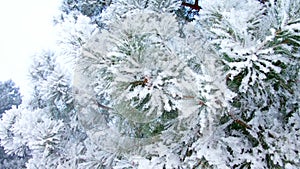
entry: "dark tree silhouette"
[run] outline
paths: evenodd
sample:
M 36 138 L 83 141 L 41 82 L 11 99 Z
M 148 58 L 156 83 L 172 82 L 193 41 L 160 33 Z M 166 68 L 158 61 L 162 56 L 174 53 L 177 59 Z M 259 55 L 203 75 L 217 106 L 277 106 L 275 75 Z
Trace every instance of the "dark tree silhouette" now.
M 15 106 L 18 107 L 21 103 L 22 102 L 21 95 L 19 91 L 19 88 L 15 86 L 15 83 L 11 80 L 9 80 L 5 82 L 0 82 L 0 116 L 7 110 L 11 109 L 13 107 L 11 106 Z

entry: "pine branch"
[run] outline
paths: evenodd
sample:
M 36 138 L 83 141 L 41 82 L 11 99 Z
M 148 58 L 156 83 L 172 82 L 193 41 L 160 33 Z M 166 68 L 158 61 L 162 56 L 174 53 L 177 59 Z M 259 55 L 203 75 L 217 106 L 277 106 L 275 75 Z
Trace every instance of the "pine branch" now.
M 95 96 L 86 90 L 79 89 L 75 87 L 74 88 L 74 94 L 77 95 L 88 95 L 93 97 L 88 98 L 89 102 L 90 103 L 94 103 L 92 104 L 99 106 L 97 107 L 102 108 L 108 110 L 112 110 L 114 109 L 110 107 L 102 104 L 96 99 L 96 96 Z
M 252 127 L 242 120 L 236 117 L 232 112 L 228 112 L 228 113 L 234 121 L 236 123 L 240 125 L 245 128 L 249 129 L 253 128 Z
M 108 110 L 112 110 L 113 108 L 106 106 L 98 102 L 100 101 L 96 100 L 97 106 L 104 109 Z
M 150 84 L 149 83 L 149 78 L 148 77 L 144 77 L 144 79 L 139 81 L 130 82 L 130 86 L 131 85 L 134 87 L 141 85 L 142 87 L 146 86 L 150 87 L 152 85 Z

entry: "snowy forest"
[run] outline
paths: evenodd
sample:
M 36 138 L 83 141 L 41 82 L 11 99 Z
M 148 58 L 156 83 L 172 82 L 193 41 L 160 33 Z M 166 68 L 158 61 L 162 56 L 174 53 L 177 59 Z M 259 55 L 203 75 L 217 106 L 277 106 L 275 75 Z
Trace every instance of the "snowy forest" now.
M 61 0 L 60 13 L 53 17 L 53 24 L 59 35 L 56 49 L 43 49 L 34 55 L 28 73 L 31 83 L 31 95 L 29 101 L 23 102 L 17 86 L 13 81 L 0 82 L 0 169 L 18 169 L 22 168 L 35 169 L 300 169 L 300 163 L 300 71 L 300 0 L 135 0 Z

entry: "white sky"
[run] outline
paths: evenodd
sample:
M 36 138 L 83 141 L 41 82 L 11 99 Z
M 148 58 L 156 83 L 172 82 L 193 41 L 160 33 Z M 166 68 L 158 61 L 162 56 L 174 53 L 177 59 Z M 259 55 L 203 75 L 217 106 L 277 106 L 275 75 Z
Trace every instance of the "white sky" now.
M 29 87 L 27 87 L 28 81 L 28 67 L 31 62 L 30 58 L 34 53 L 46 48 L 53 46 L 55 42 L 55 33 L 52 25 L 53 17 L 57 11 L 61 0 L 1 0 L 0 3 L 0 81 L 5 81 L 11 78 L 21 89 L 21 94 L 24 95 Z

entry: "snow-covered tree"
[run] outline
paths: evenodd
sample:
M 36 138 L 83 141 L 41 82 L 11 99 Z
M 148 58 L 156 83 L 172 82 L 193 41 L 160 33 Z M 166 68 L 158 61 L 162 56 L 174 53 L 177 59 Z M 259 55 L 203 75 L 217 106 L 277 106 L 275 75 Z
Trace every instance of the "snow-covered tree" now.
M 174 12 L 180 5 L 180 1 L 150 1 L 146 9 L 143 1 L 119 1 L 111 4 L 103 14 L 104 21 L 107 25 L 107 29 L 95 34 L 84 48 L 82 56 L 78 63 L 78 68 L 74 82 L 76 87 L 79 118 L 89 137 L 98 148 L 97 152 L 93 152 L 98 158 L 97 163 L 109 168 L 116 166 L 121 168 L 127 166 L 143 168 L 148 162 L 154 168 L 191 167 L 197 165 L 189 161 L 185 154 L 190 151 L 187 146 L 193 144 L 192 140 L 207 139 L 211 136 L 218 121 L 226 109 L 227 105 L 225 96 L 229 97 L 232 93 L 226 89 L 225 81 L 221 80 L 221 72 L 216 53 L 208 46 L 204 39 L 198 38 L 196 43 L 189 40 L 195 40 L 197 24 L 190 24 L 186 27 L 184 39 L 180 37 L 180 28 Z M 100 162 L 105 159 L 105 163 Z
M 73 91 L 72 87 L 71 74 L 68 73 L 67 68 L 61 66 L 55 59 L 60 56 L 56 52 L 46 51 L 35 57 L 32 68 L 30 70 L 31 77 L 35 85 L 34 90 L 38 95 L 42 103 L 44 103 L 43 106 L 37 106 L 34 104 L 37 97 L 33 95 L 33 101 L 28 108 L 29 109 L 34 112 L 40 112 L 41 116 L 49 118 L 50 121 L 42 125 L 40 130 L 37 133 L 43 130 L 55 130 L 56 134 L 47 133 L 45 136 L 51 135 L 56 142 L 53 146 L 51 143 L 51 151 L 47 150 L 50 155 L 45 157 L 45 152 L 47 148 L 44 143 L 41 147 L 43 151 L 37 151 L 35 156 L 32 152 L 33 159 L 29 160 L 28 166 L 32 167 L 41 168 L 56 168 L 59 166 L 68 166 L 67 168 L 76 166 L 77 161 L 75 155 L 77 154 L 71 154 L 72 149 L 77 149 L 77 144 L 86 136 L 80 129 L 77 122 L 77 115 L 74 104 Z M 45 159 L 41 161 L 38 166 L 36 161 L 43 157 Z M 51 127 L 51 129 L 47 128 Z
M 155 5 L 159 8 L 168 6 L 173 5 L 181 6 L 183 8 L 174 8 L 175 12 L 178 17 L 183 21 L 180 22 L 186 22 L 186 20 L 192 20 L 192 16 L 197 14 L 196 11 L 199 11 L 200 7 L 199 4 L 192 4 L 193 2 L 189 1 L 183 2 L 179 0 L 171 1 L 152 2 L 144 1 L 115 2 L 108 0 L 97 0 L 93 1 L 81 0 L 63 0 L 60 8 L 62 12 L 61 14 L 56 16 L 54 20 L 55 26 L 58 32 L 60 38 L 58 40 L 59 46 L 56 52 L 60 52 L 64 57 L 59 59 L 64 59 L 65 64 L 70 64 L 73 69 L 73 63 L 77 61 L 77 59 L 81 53 L 82 48 L 92 35 L 95 31 L 107 28 L 106 27 L 105 16 L 107 12 L 102 13 L 109 5 L 113 4 L 113 7 L 110 7 L 109 10 L 114 10 L 114 12 L 118 12 L 120 10 L 118 6 L 130 5 L 134 6 L 138 5 L 138 9 L 144 9 L 149 7 Z M 190 5 L 194 5 L 191 8 Z M 109 17 L 107 21 L 111 19 Z M 173 8 L 169 8 L 172 10 Z
M 60 166 L 65 166 L 62 168 L 76 168 L 77 161 L 76 158 L 76 154 L 71 154 L 71 152 L 78 149 L 76 145 L 80 146 L 80 141 L 85 138 L 85 134 L 80 129 L 77 122 L 77 117 L 74 105 L 73 92 L 71 86 L 71 82 L 70 77 L 67 72 L 63 70 L 55 60 L 56 54 L 50 51 L 44 51 L 35 56 L 33 60 L 33 64 L 30 70 L 30 75 L 32 82 L 32 99 L 26 104 L 6 112 L 0 122 L 0 132 L 1 144 L 4 148 L 7 154 L 15 154 L 21 157 L 25 156 L 30 158 L 26 164 L 26 168 L 57 168 Z
M 26 151 L 28 148 L 32 157 L 25 166 L 31 166 L 31 161 L 34 160 L 34 165 L 40 166 L 36 168 L 47 168 L 41 166 L 46 165 L 49 169 L 53 165 L 55 165 L 56 161 L 59 160 L 56 156 L 57 151 L 56 149 L 56 145 L 59 144 L 61 137 L 60 135 L 63 125 L 61 121 L 52 120 L 44 113 L 40 110 L 30 111 L 21 108 L 19 109 L 14 109 L 8 112 L 4 115 L 2 119 L 1 134 L 1 143 L 4 147 L 6 152 L 10 154 L 16 154 L 19 156 L 23 156 L 27 153 Z
M 20 95 L 19 88 L 15 86 L 15 83 L 11 80 L 7 80 L 9 81 L 1 82 L 0 83 L 0 118 L 2 114 L 3 113 L 7 110 L 11 109 L 14 106 L 18 107 L 22 102 L 21 93 Z
M 72 111 L 73 107 L 73 103 L 70 74 L 62 68 L 56 60 L 56 54 L 51 51 L 42 51 L 41 53 L 36 55 L 33 59 L 33 63 L 30 69 L 30 77 L 33 85 L 32 96 L 31 102 L 29 104 L 31 109 L 35 109 L 39 108 L 41 109 L 46 108 L 50 109 L 51 115 L 57 119 L 63 119 L 69 116 L 63 113 Z
M 58 36 L 58 46 L 55 52 L 61 56 L 57 57 L 58 61 L 63 64 L 68 66 L 63 66 L 66 68 L 70 68 L 68 72 L 72 73 L 72 71 L 77 60 L 80 55 L 82 48 L 88 40 L 92 35 L 94 31 L 98 29 L 96 24 L 93 24 L 91 18 L 85 16 L 80 13 L 73 13 L 76 17 L 76 19 L 74 19 L 73 15 L 70 14 L 65 16 L 64 22 L 58 23 L 55 26 Z
M 218 53 L 224 64 L 228 88 L 238 94 L 230 101 L 232 106 L 228 113 L 228 117 L 224 117 L 224 122 L 233 117 L 235 122 L 231 124 L 225 129 L 226 137 L 222 138 L 219 144 L 223 142 L 223 148 L 227 148 L 231 158 L 226 163 L 236 167 L 267 168 L 298 168 L 300 164 L 299 157 L 299 152 L 296 147 L 299 146 L 299 135 L 293 132 L 300 129 L 293 121 L 299 117 L 299 73 L 299 48 L 300 44 L 299 33 L 299 14 L 300 8 L 299 1 L 279 0 L 281 1 L 271 1 L 264 6 L 254 1 L 238 1 L 232 0 L 215 2 L 207 1 L 203 1 L 203 8 L 205 8 L 197 21 L 201 26 L 207 30 L 206 35 L 209 35 L 211 44 L 216 47 Z
M 92 23 L 98 25 L 96 26 L 101 27 L 103 26 L 101 22 L 101 17 L 100 15 L 105 8 L 110 5 L 111 1 L 111 0 L 64 0 L 62 2 L 61 8 L 60 6 L 62 12 L 59 18 L 56 19 L 56 22 L 64 22 L 67 16 L 71 14 L 76 21 L 78 19 L 78 15 L 83 15 L 90 18 Z
M 19 91 L 19 88 L 15 86 L 15 83 L 11 80 L 9 80 L 4 82 L 0 82 L 0 117 L 2 117 L 2 114 L 7 111 L 14 108 L 14 107 L 18 107 L 21 104 L 22 100 L 21 95 Z M 11 169 L 24 167 L 28 157 L 22 156 L 21 157 L 14 154 L 7 154 L 2 146 L 0 148 L 0 168 L 11 168 Z
M 201 166 L 216 168 L 299 168 L 298 133 L 299 127 L 294 121 L 299 118 L 299 36 L 299 1 L 280 0 L 263 3 L 251 0 L 202 1 L 201 5 L 203 9 L 192 23 L 188 23 L 181 28 L 179 22 L 174 13 L 180 6 L 179 1 L 114 1 L 102 14 L 103 22 L 107 25 L 107 29 L 95 34 L 84 48 L 81 59 L 78 63 L 77 77 L 75 81 L 78 91 L 79 118 L 86 130 L 89 137 L 98 147 L 98 164 L 104 164 L 101 160 L 108 158 L 106 152 L 111 154 L 109 163 L 105 163 L 107 167 L 122 165 L 128 167 L 147 168 L 191 168 Z
M 300 44 L 300 0 L 271 0 L 267 1 L 245 0 L 193 1 L 167 0 L 115 0 L 110 2 L 103 11 L 101 6 L 93 6 L 101 1 L 63 1 L 75 9 L 65 11 L 68 15 L 60 25 L 62 38 L 56 52 L 44 52 L 36 56 L 30 72 L 33 83 L 33 97 L 29 104 L 10 110 L 3 114 L 0 124 L 0 133 L 1 143 L 7 154 L 16 154 L 20 156 L 29 152 L 31 158 L 26 164 L 26 168 L 131 168 L 135 169 L 212 168 L 222 169 L 229 168 L 300 168 L 299 133 L 300 108 L 299 68 Z M 74 73 L 68 71 L 59 59 L 70 56 L 72 63 L 76 63 Z M 92 17 L 84 13 L 84 3 L 91 5 Z M 96 15 L 99 23 L 106 25 L 100 29 L 93 23 Z M 94 9 L 101 9 L 101 12 L 92 13 Z M 187 8 L 194 10 L 191 16 Z

